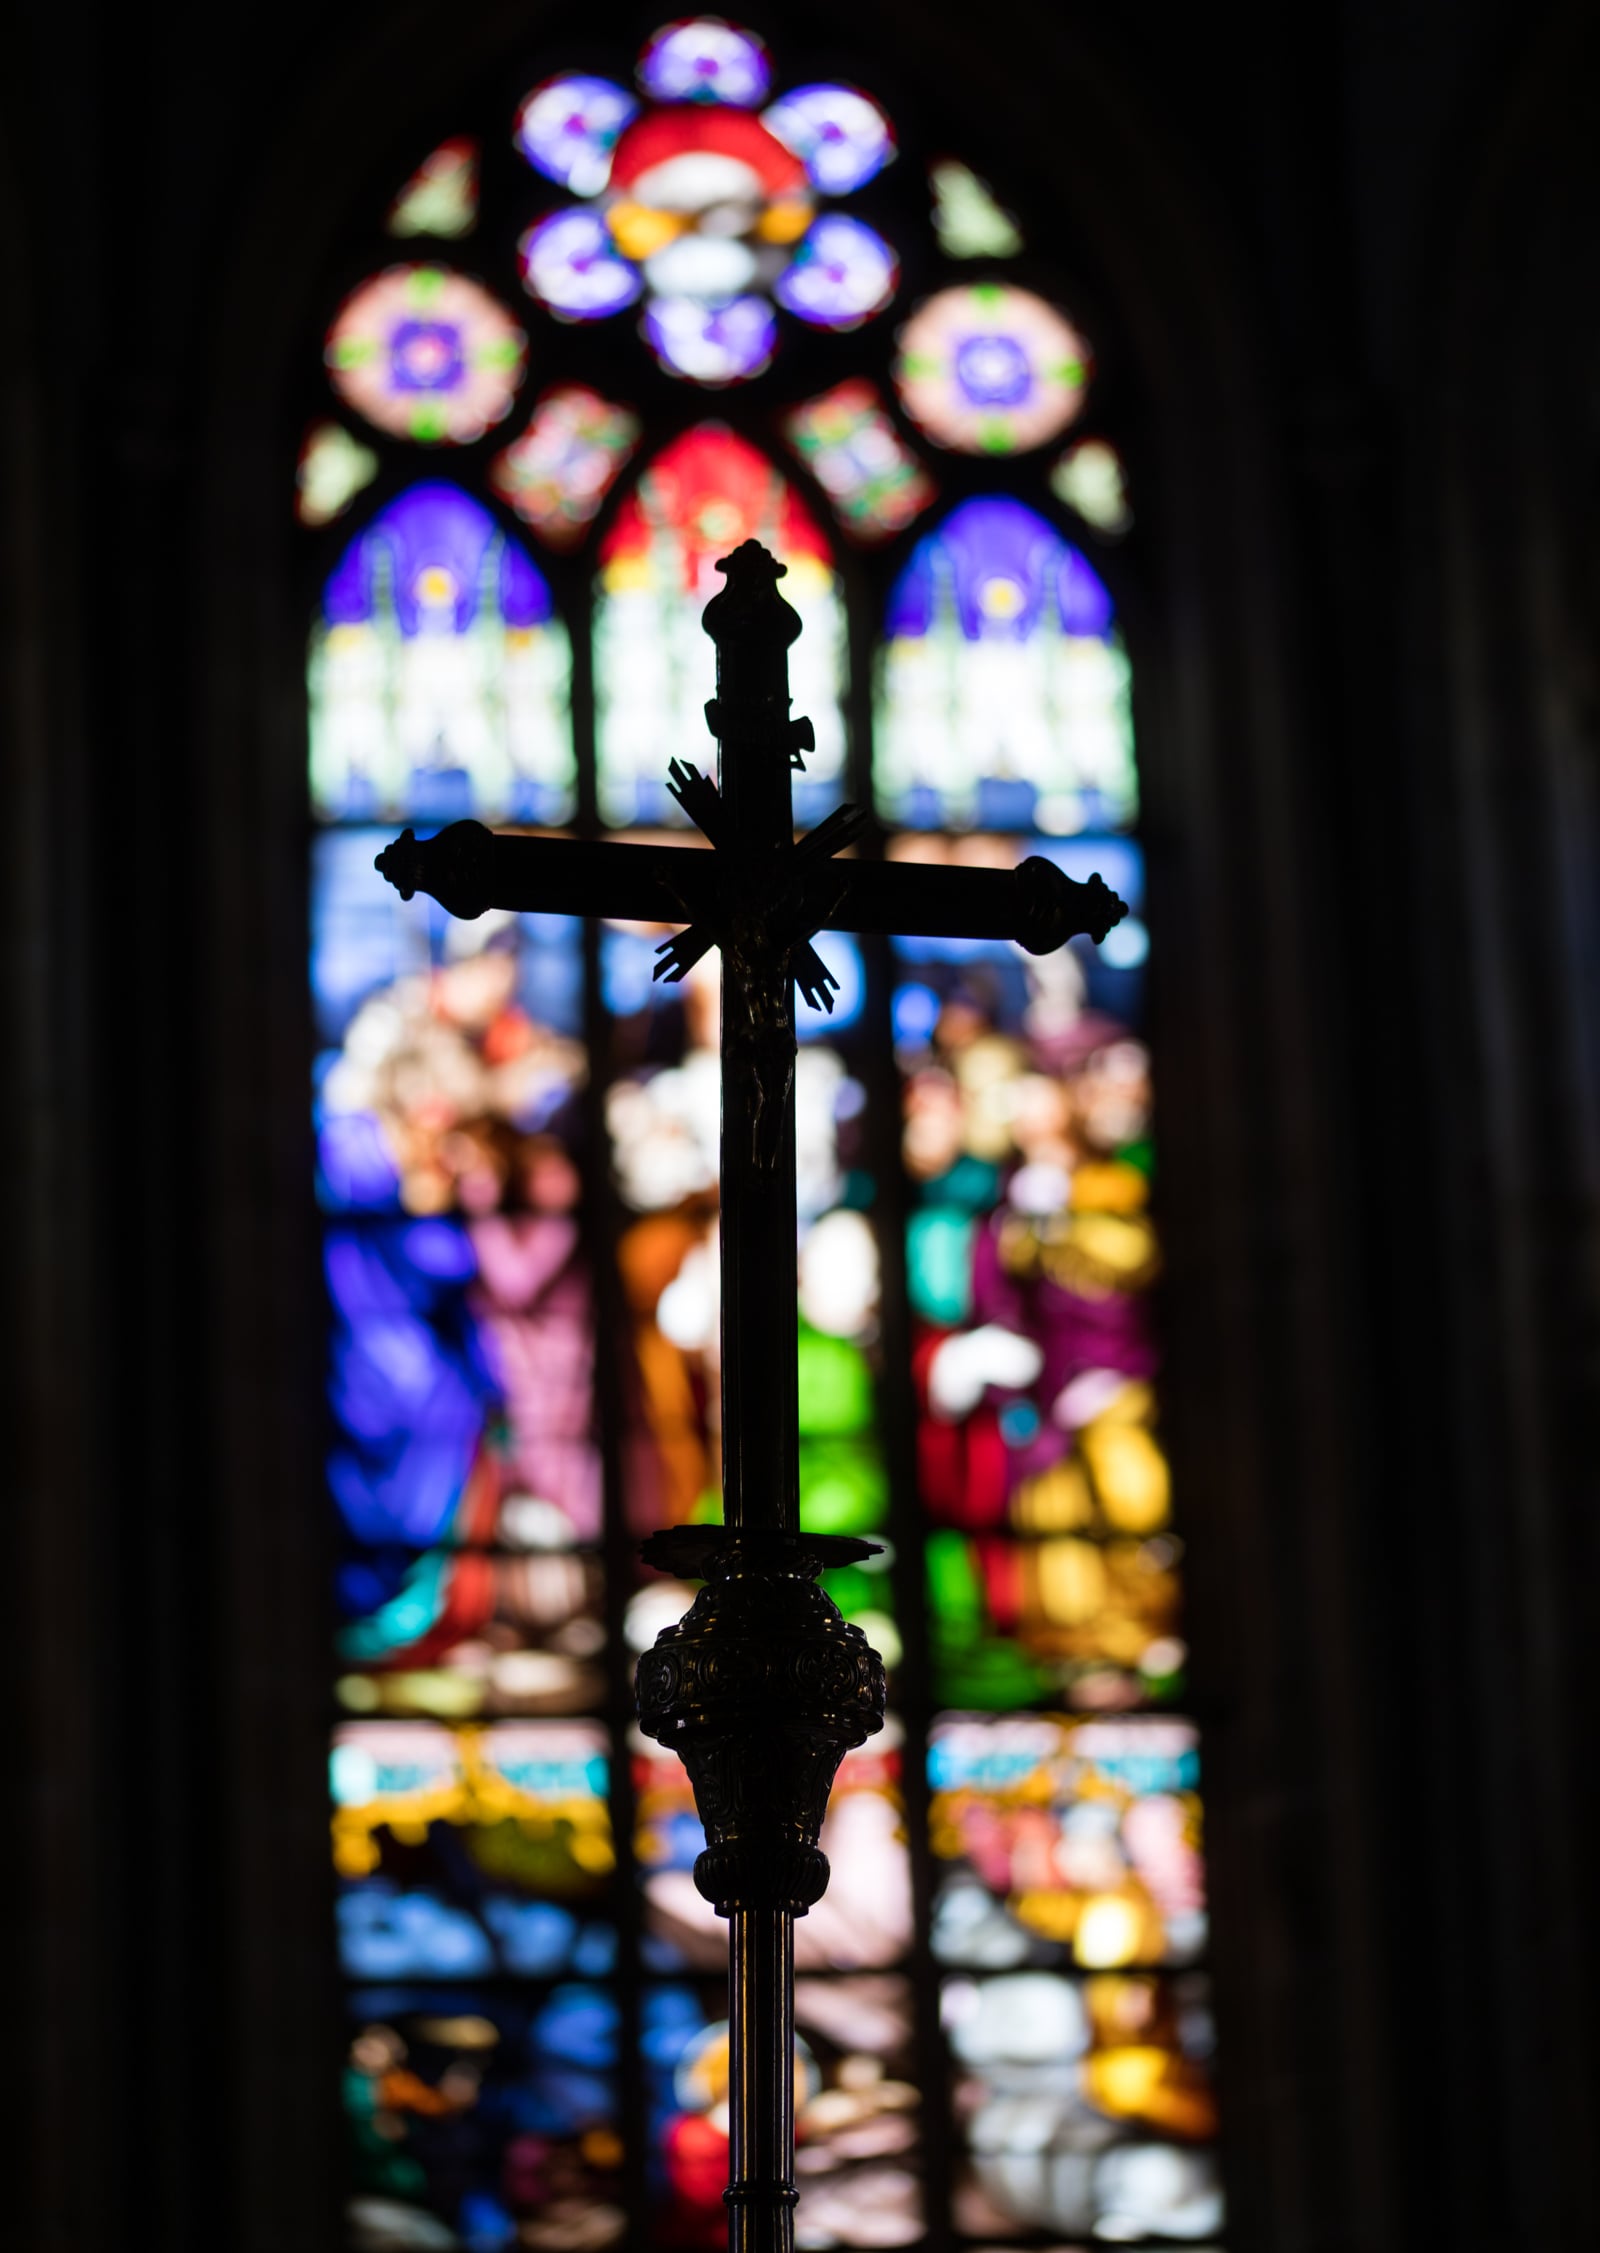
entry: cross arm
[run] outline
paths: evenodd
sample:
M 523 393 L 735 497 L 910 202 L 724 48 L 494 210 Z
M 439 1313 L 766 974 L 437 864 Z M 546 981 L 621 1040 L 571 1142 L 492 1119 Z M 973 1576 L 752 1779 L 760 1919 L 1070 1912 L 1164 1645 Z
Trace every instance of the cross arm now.
M 690 921 L 714 908 L 719 874 L 714 853 L 693 848 L 496 834 L 471 821 L 455 823 L 428 840 L 418 840 L 409 828 L 377 857 L 375 867 L 407 900 L 420 890 L 434 898 L 454 917 L 472 920 L 491 909 L 678 923 Z
M 476 823 L 462 821 L 421 842 L 408 829 L 377 857 L 376 867 L 407 898 L 425 891 L 455 916 L 472 919 L 492 908 L 680 923 L 718 916 L 724 872 L 719 854 L 686 847 L 497 835 Z M 1098 941 L 1128 911 L 1097 874 L 1079 883 L 1042 856 L 1031 856 L 1011 871 L 899 861 L 827 860 L 803 880 L 786 916 L 797 934 L 821 928 L 892 935 L 1014 940 L 1032 954 L 1050 953 L 1080 933 Z
M 1013 940 L 1035 955 L 1053 952 L 1074 936 L 1088 935 L 1098 943 L 1128 910 L 1097 874 L 1080 883 L 1041 856 L 1029 856 L 1011 871 L 902 861 L 847 861 L 830 863 L 830 874 L 843 889 L 824 921 L 829 928 L 890 935 Z

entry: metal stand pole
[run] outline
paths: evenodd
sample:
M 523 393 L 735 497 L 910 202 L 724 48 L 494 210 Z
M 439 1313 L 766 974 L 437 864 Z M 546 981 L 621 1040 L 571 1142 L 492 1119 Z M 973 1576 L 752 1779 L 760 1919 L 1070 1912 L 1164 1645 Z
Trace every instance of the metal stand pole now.
M 793 1915 L 781 1909 L 735 1909 L 730 1919 L 730 2181 L 727 2193 L 730 2253 L 793 2253 L 793 2212 L 799 2196 L 794 2184 L 793 2017 Z

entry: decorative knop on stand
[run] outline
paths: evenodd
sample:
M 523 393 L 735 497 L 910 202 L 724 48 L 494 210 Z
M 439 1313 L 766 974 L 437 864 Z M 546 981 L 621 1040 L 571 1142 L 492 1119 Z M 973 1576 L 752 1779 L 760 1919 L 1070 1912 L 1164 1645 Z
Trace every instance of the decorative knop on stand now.
M 801 625 L 777 589 L 785 567 L 752 541 L 718 565 L 728 582 L 704 613 L 717 650 L 717 694 L 705 711 L 720 748 L 716 781 L 674 758 L 668 786 L 714 850 L 501 837 L 463 822 L 422 843 L 408 829 L 376 862 L 406 898 L 423 889 L 460 917 L 495 908 L 666 920 L 686 926 L 661 947 L 656 976 L 680 980 L 713 945 L 723 954 L 721 1214 L 723 1525 L 662 1530 L 643 1545 L 646 1562 L 704 1585 L 686 1617 L 662 1634 L 637 1669 L 641 1727 L 685 1760 L 708 1843 L 693 1872 L 698 1889 L 730 1923 L 730 2243 L 733 2253 L 792 2253 L 794 2205 L 793 1924 L 825 1891 L 829 1868 L 817 1841 L 839 1761 L 883 1726 L 886 1681 L 880 1658 L 816 1583 L 820 1571 L 874 1554 L 874 1543 L 799 1530 L 794 988 L 830 1011 L 835 982 L 812 943 L 819 928 L 1013 940 L 1040 954 L 1083 932 L 1099 940 L 1126 910 L 1096 875 L 1078 884 L 1041 856 L 1008 872 L 836 857 L 869 826 L 865 813 L 843 806 L 803 839 L 794 839 L 790 776 L 814 744 L 810 720 L 790 718 L 786 654 Z
M 884 1726 L 884 1667 L 859 1628 L 847 1624 L 815 1578 L 824 1565 L 859 1561 L 878 1547 L 868 1541 L 679 1528 L 644 1544 L 645 1560 L 707 1583 L 684 1619 L 663 1633 L 638 1667 L 638 1705 L 642 1729 L 684 1759 L 709 1844 L 694 1866 L 695 1885 L 721 1916 L 756 1907 L 801 1916 L 823 1895 L 830 1872 L 817 1840 L 840 1759 Z

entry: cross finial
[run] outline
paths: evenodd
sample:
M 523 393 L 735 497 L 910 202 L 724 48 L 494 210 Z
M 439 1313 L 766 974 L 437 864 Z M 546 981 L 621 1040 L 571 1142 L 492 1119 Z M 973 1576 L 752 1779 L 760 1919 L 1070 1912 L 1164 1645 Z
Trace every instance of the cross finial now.
M 787 567 L 754 539 L 748 539 L 715 565 L 726 581 L 722 590 L 710 600 L 703 615 L 704 630 L 719 646 L 719 684 L 726 693 L 730 685 L 722 675 L 731 648 L 757 645 L 767 651 L 785 651 L 801 633 L 801 619 L 778 591 L 778 582 L 787 575 Z

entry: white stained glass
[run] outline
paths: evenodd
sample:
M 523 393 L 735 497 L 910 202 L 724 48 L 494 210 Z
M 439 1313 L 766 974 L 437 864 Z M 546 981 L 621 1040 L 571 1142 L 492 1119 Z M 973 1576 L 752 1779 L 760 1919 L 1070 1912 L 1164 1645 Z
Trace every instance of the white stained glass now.
M 560 621 L 508 627 L 486 602 L 462 631 L 448 605 L 422 611 L 415 634 L 403 635 L 391 610 L 367 621 L 321 627 L 311 657 L 311 767 L 316 808 L 328 818 L 405 817 L 563 822 L 571 817 L 574 801 L 574 766 L 569 716 L 570 653 Z
M 1038 794 L 1032 820 L 1049 833 L 1070 834 L 1085 826 L 1127 823 L 1137 811 L 1127 660 L 1118 637 L 1071 636 L 1044 627 L 1023 641 L 1007 632 L 968 641 L 951 615 L 926 636 L 890 639 L 881 657 L 876 739 L 876 773 L 880 804 L 892 819 L 918 822 L 911 800 L 918 786 L 936 793 L 935 820 L 961 829 L 979 823 L 981 787 L 986 780 L 1026 783 Z M 1101 804 L 1086 811 L 1084 792 L 1095 792 Z
M 714 773 L 717 748 L 703 716 L 714 674 L 714 652 L 701 623 L 702 610 L 723 583 L 715 574 L 692 593 L 682 591 L 679 552 L 669 534 L 648 557 L 623 559 L 605 570 L 595 618 L 595 680 L 600 812 L 608 826 L 666 822 L 681 827 L 687 819 L 666 791 L 667 767 L 674 756 Z M 791 562 L 781 592 L 802 620 L 802 634 L 790 651 L 791 710 L 812 720 L 817 744 L 794 777 L 797 816 L 807 819 L 807 800 L 836 801 L 844 770 L 845 746 L 841 706 L 846 658 L 845 618 L 835 578 L 819 561 L 802 555 Z

